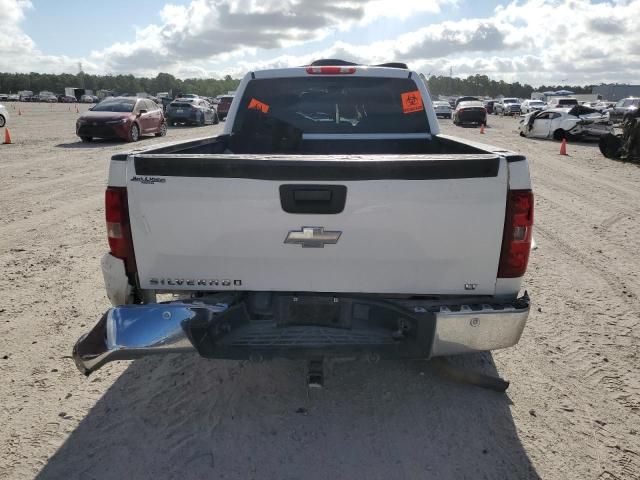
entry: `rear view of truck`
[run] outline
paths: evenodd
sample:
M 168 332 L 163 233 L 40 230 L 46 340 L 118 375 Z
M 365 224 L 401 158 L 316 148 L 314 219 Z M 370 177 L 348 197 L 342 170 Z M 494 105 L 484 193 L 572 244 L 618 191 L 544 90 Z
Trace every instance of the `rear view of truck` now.
M 254 72 L 245 77 L 230 108 L 224 135 L 113 157 L 105 202 L 110 251 L 101 262 L 109 296 L 114 306 L 73 349 L 78 367 L 87 374 L 109 361 L 159 353 L 196 351 L 207 358 L 315 358 L 331 355 L 371 355 L 387 358 L 422 358 L 505 348 L 518 342 L 528 316 L 529 298 L 519 294 L 531 247 L 533 200 L 526 158 L 498 148 L 472 144 L 439 134 L 438 123 L 426 87 L 416 74 L 398 65 L 373 67 L 321 63 L 301 68 Z M 156 303 L 164 293 L 180 294 L 180 300 Z

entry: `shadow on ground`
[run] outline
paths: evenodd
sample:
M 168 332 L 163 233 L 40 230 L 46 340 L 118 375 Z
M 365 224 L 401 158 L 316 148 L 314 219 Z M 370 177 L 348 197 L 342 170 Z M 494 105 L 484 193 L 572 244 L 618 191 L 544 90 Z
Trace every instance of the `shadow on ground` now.
M 327 365 L 325 390 L 306 391 L 304 362 L 277 361 L 260 364 L 203 360 L 193 356 L 166 356 L 135 361 L 105 394 L 38 475 L 37 479 L 121 479 L 125 478 L 184 479 L 220 478 L 231 479 L 385 479 L 539 478 L 521 445 L 510 413 L 508 396 L 441 378 L 430 364 L 420 362 L 387 361 L 374 366 L 356 360 Z M 453 361 L 490 373 L 496 372 L 490 355 L 475 355 Z
M 75 142 L 67 143 L 62 143 L 55 145 L 58 148 L 84 149 L 101 148 L 111 146 L 116 146 L 120 145 L 124 146 L 129 145 L 137 145 L 148 139 L 157 138 L 153 136 L 141 136 L 138 142 L 134 143 L 131 143 L 124 140 L 116 139 L 104 139 L 96 138 L 89 142 L 84 142 L 79 139 Z

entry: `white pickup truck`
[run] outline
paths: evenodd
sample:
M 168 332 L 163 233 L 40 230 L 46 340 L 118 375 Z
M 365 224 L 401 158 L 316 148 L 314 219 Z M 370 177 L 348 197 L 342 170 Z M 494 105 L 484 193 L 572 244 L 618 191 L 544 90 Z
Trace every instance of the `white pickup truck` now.
M 222 136 L 157 146 L 112 157 L 106 194 L 106 220 L 110 250 L 101 261 L 108 296 L 114 306 L 74 347 L 73 356 L 79 369 L 87 375 L 111 361 L 172 352 L 196 352 L 207 358 L 259 359 L 276 357 L 301 358 L 362 355 L 377 358 L 427 358 L 504 348 L 518 343 L 529 312 L 529 297 L 520 293 L 532 242 L 533 200 L 527 159 L 510 151 L 441 135 L 430 96 L 421 78 L 401 64 L 362 66 L 334 60 L 316 62 L 307 67 L 249 72 L 242 81 L 230 109 Z M 168 301 L 157 302 L 162 294 L 173 294 Z

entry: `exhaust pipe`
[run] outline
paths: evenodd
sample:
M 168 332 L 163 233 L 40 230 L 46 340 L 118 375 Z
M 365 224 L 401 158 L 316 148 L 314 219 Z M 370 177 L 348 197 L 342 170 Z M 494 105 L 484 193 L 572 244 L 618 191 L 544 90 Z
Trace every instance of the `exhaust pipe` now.
M 213 317 L 226 311 L 229 306 L 222 303 L 213 305 L 201 303 L 196 304 L 171 303 L 165 304 L 127 305 L 111 308 L 91 331 L 80 338 L 74 346 L 72 356 L 78 369 L 87 376 L 113 360 L 130 360 L 154 354 L 197 352 L 185 332 L 184 325 L 188 322 L 195 320 L 207 322 Z

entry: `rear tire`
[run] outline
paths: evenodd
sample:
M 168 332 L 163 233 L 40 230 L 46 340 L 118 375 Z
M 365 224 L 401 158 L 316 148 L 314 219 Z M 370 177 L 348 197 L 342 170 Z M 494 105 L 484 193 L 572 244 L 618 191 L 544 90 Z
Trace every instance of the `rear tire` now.
M 611 134 L 607 134 L 600 138 L 599 143 L 599 148 L 601 152 L 606 158 L 613 159 L 619 159 L 620 157 L 619 152 L 623 145 L 622 139 L 615 135 Z
M 0 128 L 3 128 L 6 124 L 6 120 L 4 116 L 0 114 Z
M 82 136 L 81 138 L 82 142 L 86 142 L 87 143 L 92 141 L 93 139 L 93 137 L 89 136 Z
M 160 128 L 160 131 L 154 135 L 156 135 L 156 137 L 162 137 L 166 136 L 167 132 L 167 127 L 166 123 L 163 123 Z
M 219 124 L 220 120 L 217 113 L 215 113 L 214 116 L 213 124 L 215 125 Z

